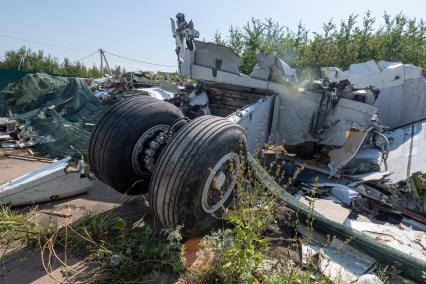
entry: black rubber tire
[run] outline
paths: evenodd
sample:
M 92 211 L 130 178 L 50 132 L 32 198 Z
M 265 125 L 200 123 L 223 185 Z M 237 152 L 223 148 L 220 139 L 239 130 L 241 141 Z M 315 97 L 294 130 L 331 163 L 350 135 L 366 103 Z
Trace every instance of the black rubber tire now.
M 202 189 L 209 175 L 211 168 L 227 153 L 234 152 L 245 160 L 247 149 L 247 140 L 244 130 L 237 124 L 223 118 L 212 116 L 202 116 L 191 121 L 182 128 L 162 152 L 153 172 L 150 188 L 150 203 L 156 219 L 161 226 L 175 228 L 179 225 L 183 225 L 181 233 L 187 237 L 199 235 L 211 228 L 222 217 L 223 210 L 219 209 L 212 215 L 203 211 L 201 204 Z M 232 197 L 227 202 L 226 206 L 232 201 Z
M 171 125 L 177 120 L 184 117 L 181 111 L 173 105 L 148 96 L 141 95 L 127 99 L 117 103 L 106 112 L 97 124 L 91 136 L 89 147 L 89 162 L 95 176 L 103 182 L 109 185 L 121 193 L 132 195 L 140 194 L 148 192 L 150 180 L 151 176 L 148 175 L 143 177 L 139 176 L 133 168 L 131 158 L 133 149 L 140 136 L 147 130 L 156 125 L 162 124 Z

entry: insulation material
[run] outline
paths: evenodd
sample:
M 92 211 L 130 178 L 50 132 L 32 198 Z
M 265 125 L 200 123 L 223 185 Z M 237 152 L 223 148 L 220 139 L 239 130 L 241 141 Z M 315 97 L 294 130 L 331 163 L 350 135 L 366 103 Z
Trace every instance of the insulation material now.
M 0 101 L 5 103 L 0 105 L 0 112 L 8 115 L 19 120 L 23 120 L 37 115 L 46 108 L 53 106 L 65 117 L 72 122 L 88 122 L 95 123 L 100 117 L 105 109 L 101 102 L 92 92 L 84 80 L 77 78 L 68 78 L 56 76 L 52 76 L 42 73 L 30 74 L 10 85 L 0 93 Z
M 346 173 L 353 174 L 359 174 L 375 172 L 379 172 L 381 168 L 383 157 L 382 150 L 378 148 L 365 147 L 360 149 L 352 159 L 345 165 L 344 170 Z
M 13 83 L 8 85 L 7 87 L 0 92 L 0 116 L 5 116 L 10 111 L 14 113 L 24 113 L 40 107 L 50 101 L 53 102 L 57 96 L 57 94 L 62 92 L 68 83 L 68 78 L 57 76 L 53 76 L 43 73 L 38 73 L 34 74 L 29 74 Z

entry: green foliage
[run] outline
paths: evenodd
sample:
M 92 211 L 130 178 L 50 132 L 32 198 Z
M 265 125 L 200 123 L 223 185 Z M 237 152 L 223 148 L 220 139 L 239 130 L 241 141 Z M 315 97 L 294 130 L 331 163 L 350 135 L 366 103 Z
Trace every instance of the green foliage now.
M 279 201 L 276 193 L 267 190 L 258 179 L 254 169 L 249 162 L 237 176 L 237 186 L 235 194 L 237 207 L 227 210 L 223 218 L 232 225 L 230 229 L 219 229 L 204 237 L 203 242 L 204 249 L 212 253 L 212 263 L 202 271 L 186 273 L 185 283 L 193 283 L 194 279 L 202 279 L 197 283 L 286 283 L 290 284 L 321 283 L 332 283 L 317 270 L 315 265 L 310 265 L 306 267 L 296 264 L 290 256 L 286 257 L 276 254 L 274 243 L 279 242 L 285 242 L 289 251 L 300 248 L 300 240 L 295 232 L 286 235 L 282 235 L 282 228 L 278 228 L 278 223 L 283 224 L 284 219 L 288 219 L 291 214 L 293 218 L 298 218 L 297 214 L 292 213 L 286 209 L 284 203 Z M 283 180 L 284 171 L 281 163 L 274 159 L 270 164 L 264 166 L 277 181 L 281 182 L 283 189 L 289 188 L 301 171 L 295 171 L 293 175 Z M 312 222 L 308 221 L 308 225 L 312 231 Z
M 303 273 L 301 273 L 295 270 L 291 270 L 286 273 L 275 275 L 270 279 L 269 279 L 264 283 L 273 284 L 300 284 L 321 283 L 327 283 L 331 284 L 333 282 L 329 281 L 328 281 L 324 278 L 319 279 L 319 281 L 314 281 L 311 277 L 311 273 L 310 271 Z
M 40 224 L 36 221 L 36 209 L 31 209 L 24 212 L 17 212 L 4 205 L 0 205 L 0 245 L 6 247 L 10 245 L 16 245 L 33 246 L 37 245 L 40 240 L 44 240 L 57 230 L 54 224 L 47 226 Z
M 251 176 L 252 171 L 248 169 L 248 174 L 244 175 L 240 174 L 238 180 L 238 186 L 235 194 L 238 201 L 238 209 L 228 211 L 223 218 L 232 224 L 232 229 L 219 230 L 210 234 L 204 238 L 204 246 L 213 253 L 213 263 L 211 269 L 223 283 L 260 283 L 269 278 L 271 273 L 265 264 L 265 254 L 268 249 L 271 239 L 267 236 L 267 232 L 277 231 L 277 216 L 281 214 L 283 209 L 282 204 L 276 201 L 276 196 L 272 195 L 263 188 L 255 178 Z
M 82 221 L 68 226 L 60 231 L 57 235 L 51 238 L 55 240 L 55 246 L 62 247 L 66 246 L 68 250 L 90 253 L 92 260 L 96 265 L 97 269 L 87 276 L 88 282 L 99 283 L 124 283 L 129 282 L 134 283 L 143 281 L 143 276 L 153 271 L 183 272 L 184 268 L 181 258 L 181 254 L 182 248 L 180 235 L 178 231 L 163 232 L 161 235 L 155 234 L 153 230 L 147 226 L 137 229 L 131 228 L 123 218 L 114 216 L 111 212 L 98 214 L 93 215 Z
M 129 232 L 121 237 L 102 240 L 101 245 L 94 247 L 93 253 L 96 257 L 96 260 L 102 272 L 94 278 L 96 282 L 102 283 L 112 281 L 115 283 L 130 281 L 142 280 L 142 276 L 152 271 L 167 271 L 182 272 L 184 267 L 180 257 L 182 246 L 178 240 L 174 239 L 168 240 L 160 236 L 156 236 L 152 230 L 148 227 L 144 227 L 143 229 Z
M 214 42 L 217 44 L 223 44 L 225 43 L 221 35 L 217 30 L 216 33 L 214 35 Z
M 0 206 L 0 243 L 3 245 L 7 245 L 15 241 L 26 242 L 32 239 L 34 235 L 37 235 L 37 229 L 35 223 L 35 217 L 32 213 L 23 214 L 19 214 L 10 210 L 10 208 L 6 206 Z
M 255 272 L 261 269 L 263 261 L 263 254 L 267 249 L 268 238 L 258 233 L 256 228 L 244 222 L 235 216 L 230 218 L 235 222 L 233 229 L 221 230 L 213 233 L 205 238 L 206 244 L 214 249 L 214 264 L 215 270 L 224 283 L 259 283 L 262 277 Z
M 221 42 L 233 48 L 242 58 L 241 72 L 249 74 L 254 66 L 257 52 L 267 53 L 274 52 L 292 66 L 301 70 L 312 68 L 316 70 L 324 66 L 335 66 L 347 69 L 350 64 L 373 60 L 400 61 L 404 63 L 410 63 L 420 66 L 426 71 L 426 26 L 423 20 L 411 19 L 401 13 L 393 17 L 385 13 L 383 17 L 386 24 L 376 29 L 374 25 L 376 20 L 368 10 L 362 18 L 353 14 L 339 24 L 334 23 L 332 19 L 323 24 L 321 32 L 308 36 L 308 32 L 302 23 L 299 23 L 297 30 L 293 31 L 269 19 L 260 20 L 252 18 L 242 29 L 231 26 L 225 41 L 217 31 L 214 38 L 220 38 Z
M 57 58 L 50 55 L 45 55 L 41 49 L 37 52 L 25 47 L 22 47 L 17 50 L 7 50 L 4 55 L 5 59 L 0 62 L 0 68 L 9 69 L 17 69 L 20 65 L 20 70 L 34 73 L 39 72 L 57 75 L 86 78 L 96 78 L 101 77 L 100 71 L 95 64 L 90 67 L 87 67 L 79 61 L 71 62 L 68 58 L 64 58 L 63 62 L 60 62 Z M 125 73 L 125 69 L 117 66 L 111 70 L 113 74 Z
M 138 283 L 145 282 L 144 277 L 149 273 L 156 271 L 175 273 L 183 272 L 185 268 L 181 260 L 182 245 L 179 229 L 172 231 L 165 231 L 158 235 L 149 227 L 133 228 L 132 224 L 110 212 L 106 212 L 88 216 L 77 222 L 59 225 L 51 220 L 44 222 L 35 220 L 37 213 L 35 209 L 28 212 L 16 212 L 3 205 L 0 209 L 0 245 L 4 247 L 20 245 L 39 248 L 46 273 L 51 274 L 54 269 L 51 265 L 56 261 L 62 262 L 65 270 L 69 269 L 55 251 L 59 249 L 67 254 L 82 254 L 86 256 L 87 264 L 92 264 L 94 268 L 80 276 L 84 278 L 84 282 L 76 281 L 80 283 Z

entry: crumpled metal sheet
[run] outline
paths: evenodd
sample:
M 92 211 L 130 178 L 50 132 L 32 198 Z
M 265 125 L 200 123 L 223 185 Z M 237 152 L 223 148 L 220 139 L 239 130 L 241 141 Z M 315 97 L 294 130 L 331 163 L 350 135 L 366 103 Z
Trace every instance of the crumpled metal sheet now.
M 355 89 L 362 89 L 372 85 L 380 89 L 380 94 L 374 105 L 378 108 L 380 116 L 381 123 L 387 127 L 394 128 L 426 118 L 426 81 L 422 74 L 422 68 L 409 64 L 403 64 L 399 62 L 391 62 L 381 61 L 377 63 L 374 61 L 370 61 L 362 63 L 351 64 L 348 70 L 343 71 L 335 67 L 326 67 L 321 69 L 329 79 L 333 81 L 349 80 Z
M 94 185 L 94 181 L 86 177 L 81 177 L 81 173 L 77 171 L 66 171 L 71 160 L 70 156 L 47 165 L 29 172 L 22 176 L 8 182 L 0 186 L 0 204 L 7 204 L 13 206 L 32 204 L 49 201 L 72 196 L 89 191 Z
M 366 222 L 362 222 L 348 219 L 345 223 L 348 227 L 355 229 L 368 235 L 398 250 L 423 261 L 426 261 L 426 233 L 403 225 L 397 226 L 389 224 L 378 224 Z
M 242 63 L 241 58 L 231 48 L 221 45 L 199 41 L 194 41 L 195 49 L 195 59 L 196 64 L 202 66 L 231 73 L 238 74 L 240 73 L 239 69 Z
M 306 142 L 316 142 L 323 145 L 342 146 L 346 140 L 346 132 L 353 128 L 368 129 L 372 119 L 377 112 L 377 108 L 373 106 L 358 102 L 341 98 L 334 108 L 330 110 L 323 127 L 324 129 L 318 136 L 314 137 L 311 132 L 312 126 L 317 116 L 318 107 L 320 106 L 321 94 L 307 92 L 303 94 L 294 94 L 284 93 L 277 95 L 274 107 L 271 134 L 273 144 L 297 145 Z
M 279 57 L 272 53 L 266 55 L 259 53 L 256 56 L 256 64 L 251 72 L 250 77 L 257 79 L 266 80 L 270 80 L 276 82 L 296 81 L 296 69 L 292 68 L 285 62 Z
M 394 130 L 385 132 L 384 134 L 389 141 L 389 155 L 387 161 L 388 170 L 394 172 L 390 177 L 391 183 L 396 183 L 407 180 L 411 175 L 417 172 L 426 172 L 426 161 L 425 157 L 426 149 L 426 120 L 414 123 Z M 385 170 L 385 165 L 382 165 L 382 170 Z

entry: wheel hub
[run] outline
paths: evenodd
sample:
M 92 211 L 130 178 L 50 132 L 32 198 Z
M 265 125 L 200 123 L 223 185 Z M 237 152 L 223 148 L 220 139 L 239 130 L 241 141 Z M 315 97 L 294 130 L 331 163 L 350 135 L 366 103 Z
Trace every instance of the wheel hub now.
M 154 167 L 160 151 L 166 142 L 164 135 L 169 129 L 170 127 L 164 124 L 160 124 L 150 128 L 141 135 L 135 145 L 132 152 L 132 164 L 133 168 L 138 175 L 143 176 L 150 175 Z
M 212 185 L 214 189 L 220 190 L 224 184 L 226 179 L 226 175 L 222 172 L 224 171 L 219 171 L 215 176 L 213 180 L 213 184 Z
M 235 187 L 237 174 L 240 168 L 240 161 L 239 156 L 235 153 L 231 152 L 223 156 L 214 166 L 211 170 L 209 176 L 208 176 L 203 188 L 201 200 L 201 206 L 204 212 L 211 214 L 220 209 L 230 197 Z

